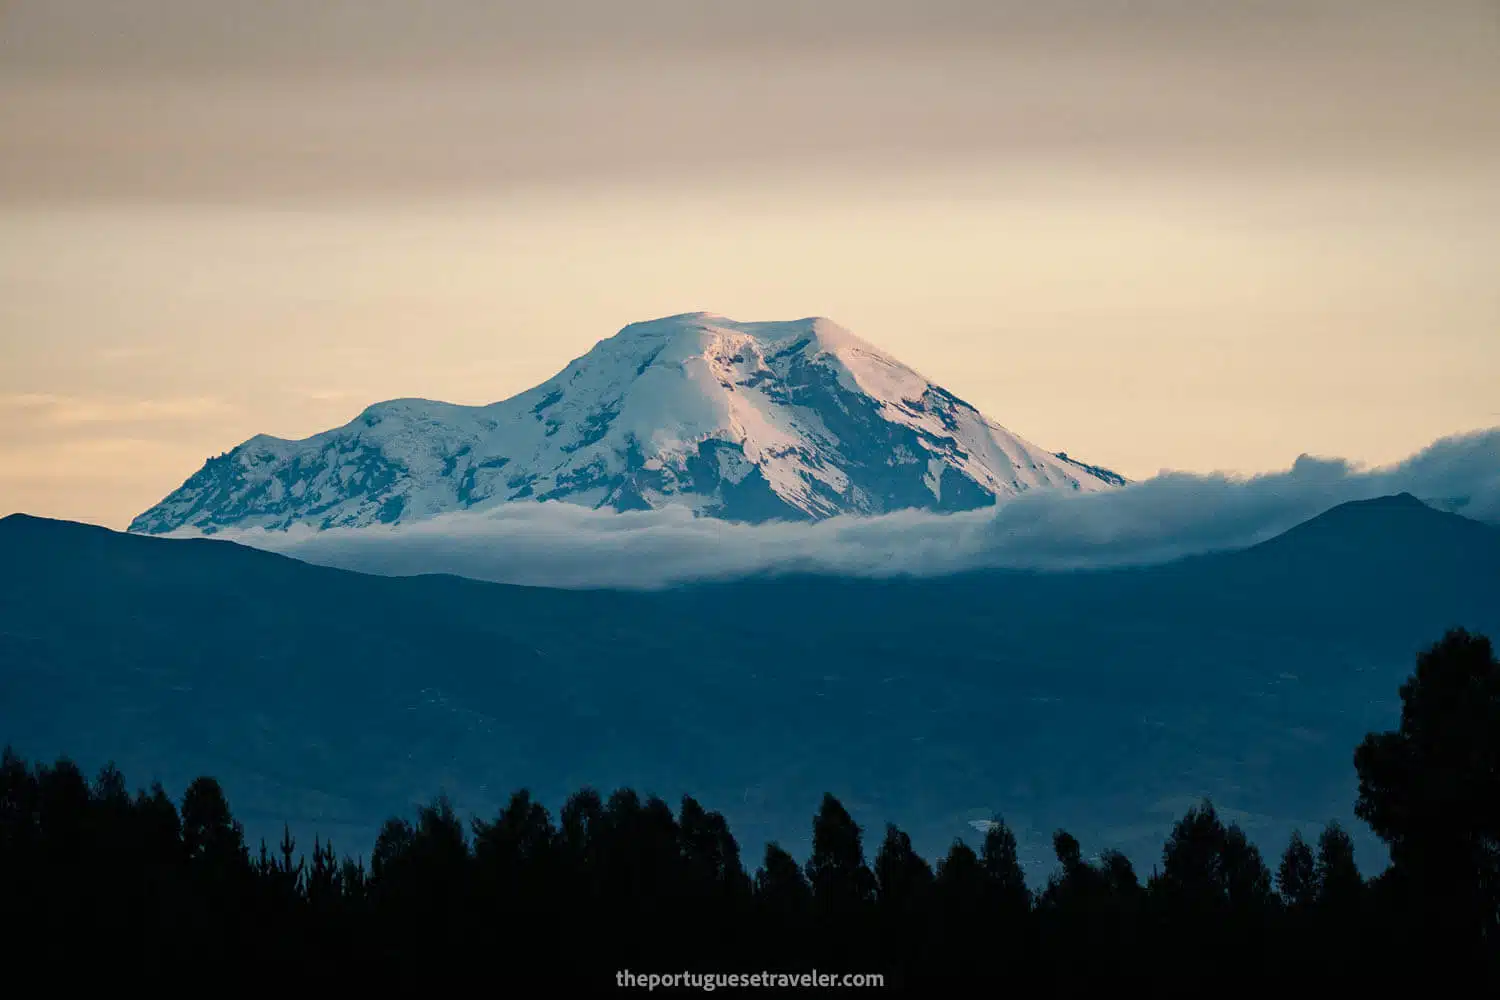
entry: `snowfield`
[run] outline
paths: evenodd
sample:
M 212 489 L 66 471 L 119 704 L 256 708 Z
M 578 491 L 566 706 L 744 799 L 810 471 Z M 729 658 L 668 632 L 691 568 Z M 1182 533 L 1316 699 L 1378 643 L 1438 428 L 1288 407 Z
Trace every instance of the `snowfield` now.
M 132 522 L 131 531 L 159 534 L 179 529 L 343 527 L 406 523 L 523 500 L 552 500 L 619 511 L 686 507 L 698 515 L 754 523 L 917 509 L 946 512 L 977 509 L 1029 491 L 1098 492 L 1125 484 L 1123 477 L 1028 443 L 886 354 L 825 318 L 747 324 L 704 312 L 628 325 L 539 386 L 501 402 L 475 408 L 412 398 L 376 403 L 345 426 L 296 442 L 261 435 L 210 461 L 180 488 Z

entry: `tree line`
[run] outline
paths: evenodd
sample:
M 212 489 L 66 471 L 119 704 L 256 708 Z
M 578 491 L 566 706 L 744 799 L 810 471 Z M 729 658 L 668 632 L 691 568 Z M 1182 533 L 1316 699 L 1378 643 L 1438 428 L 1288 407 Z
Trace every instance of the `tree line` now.
M 112 764 L 90 781 L 70 760 L 30 764 L 7 748 L 0 763 L 0 904 L 7 914 L 0 952 L 59 978 L 108 967 L 143 975 L 195 967 L 234 970 L 239 979 L 296 974 L 300 983 L 430 983 L 464 972 L 495 983 L 614 986 L 617 972 L 880 972 L 889 987 L 1025 983 L 1031 992 L 1064 993 L 1104 983 L 1170 989 L 1209 983 L 1389 985 L 1400 977 L 1484 976 L 1500 984 L 1500 669 L 1488 639 L 1456 629 L 1421 654 L 1402 691 L 1400 727 L 1367 736 L 1353 754 L 1359 785 L 1355 812 L 1390 849 L 1390 865 L 1374 879 L 1360 875 L 1349 834 L 1333 822 L 1308 840 L 1298 832 L 1272 861 L 1205 801 L 1177 821 L 1152 872 L 1143 875 L 1117 850 L 1087 860 L 1079 840 L 1061 829 L 1052 838 L 1057 867 L 1039 890 L 1027 886 L 1012 830 L 997 816 L 976 849 L 960 839 L 932 864 L 891 824 L 872 845 L 836 797 L 826 795 L 812 820 L 812 853 L 802 864 L 773 842 L 752 874 L 724 817 L 687 796 L 676 806 L 623 788 L 604 798 L 589 788 L 571 795 L 556 816 L 522 790 L 495 817 L 464 822 L 445 798 L 384 824 L 366 862 L 315 838 L 309 853 L 290 836 L 252 850 L 217 781 L 199 777 L 175 803 L 159 783 L 133 794 Z

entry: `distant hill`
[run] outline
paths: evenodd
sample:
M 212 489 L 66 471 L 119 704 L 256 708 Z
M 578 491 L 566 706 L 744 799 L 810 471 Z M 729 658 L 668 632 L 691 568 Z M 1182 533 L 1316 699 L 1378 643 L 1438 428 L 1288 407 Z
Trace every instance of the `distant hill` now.
M 513 788 L 528 786 L 553 808 L 575 787 L 629 785 L 673 799 L 686 791 L 725 813 L 753 861 L 769 837 L 802 855 L 819 795 L 834 791 L 873 832 L 895 820 L 929 856 L 997 810 L 1007 815 L 1038 875 L 1051 864 L 1047 837 L 1060 825 L 1079 835 L 1087 853 L 1118 845 L 1148 872 L 1172 819 L 1206 793 L 1270 852 L 1280 851 L 1291 825 L 1353 820 L 1353 748 L 1365 731 L 1393 726 L 1414 654 L 1454 625 L 1500 636 L 1500 530 L 1401 496 L 1342 505 L 1254 548 L 1139 569 L 1067 573 L 979 572 L 923 581 L 796 577 L 691 586 L 658 593 L 551 590 L 493 585 L 450 577 L 383 578 L 324 568 L 219 540 L 155 538 L 18 515 L 0 521 L 0 738 L 31 757 L 70 752 L 90 771 L 112 757 L 134 782 L 159 777 L 176 793 L 197 773 L 218 775 L 253 836 L 279 834 L 283 818 L 304 834 L 332 834 L 339 849 L 367 853 L 380 820 L 446 789 L 461 810 L 492 813 Z M 1363 838 L 1362 862 L 1382 863 Z

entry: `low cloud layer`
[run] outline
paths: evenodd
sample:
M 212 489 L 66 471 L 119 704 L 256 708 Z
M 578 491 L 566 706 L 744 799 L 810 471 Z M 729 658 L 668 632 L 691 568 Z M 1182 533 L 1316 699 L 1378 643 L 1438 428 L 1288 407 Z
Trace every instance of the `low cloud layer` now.
M 385 575 L 444 573 L 497 582 L 571 588 L 656 588 L 681 583 L 765 573 L 820 572 L 864 576 L 932 576 L 979 568 L 1074 569 L 1153 564 L 1192 554 L 1241 548 L 1265 540 L 1339 503 L 1404 492 L 1480 520 L 1500 523 L 1500 428 L 1441 440 L 1395 466 L 1363 470 L 1344 461 L 1303 456 L 1288 470 L 1246 478 L 1167 473 L 1110 493 L 1087 495 L 1030 494 L 995 509 L 952 515 L 906 512 L 871 518 L 842 517 L 811 524 L 740 525 L 699 518 L 681 510 L 619 513 L 595 511 L 563 503 L 516 503 L 483 513 L 458 513 L 407 525 L 355 529 L 222 532 L 216 535 L 314 563 Z

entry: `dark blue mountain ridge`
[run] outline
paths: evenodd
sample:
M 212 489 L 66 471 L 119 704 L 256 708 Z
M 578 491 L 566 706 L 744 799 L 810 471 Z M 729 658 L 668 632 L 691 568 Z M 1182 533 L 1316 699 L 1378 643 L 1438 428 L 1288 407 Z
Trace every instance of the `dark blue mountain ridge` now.
M 984 571 L 933 579 L 761 578 L 648 593 L 517 588 L 442 576 L 387 578 L 320 567 L 220 540 L 155 538 L 17 514 L 0 523 L 0 738 L 32 758 L 69 753 L 90 771 L 112 758 L 137 785 L 159 778 L 175 793 L 200 772 L 220 777 L 252 837 L 321 832 L 345 852 L 368 852 L 380 820 L 445 790 L 461 811 L 492 814 L 515 787 L 528 787 L 553 809 L 577 786 L 630 786 L 674 800 L 686 791 L 725 813 L 752 860 L 771 837 L 805 854 L 811 815 L 823 790 L 835 792 L 876 837 L 885 820 L 898 822 L 930 856 L 997 811 L 1006 814 L 1038 876 L 1050 866 L 1049 833 L 1066 826 L 1091 852 L 1116 845 L 1148 871 L 1173 819 L 1205 794 L 1273 854 L 1293 828 L 1339 818 L 1354 830 L 1352 750 L 1366 731 L 1394 726 L 1415 653 L 1454 625 L 1500 636 L 1500 530 L 1401 496 L 1341 505 L 1255 547 L 1144 568 L 1061 573 Z M 1378 868 L 1384 856 L 1361 835 L 1361 863 Z

